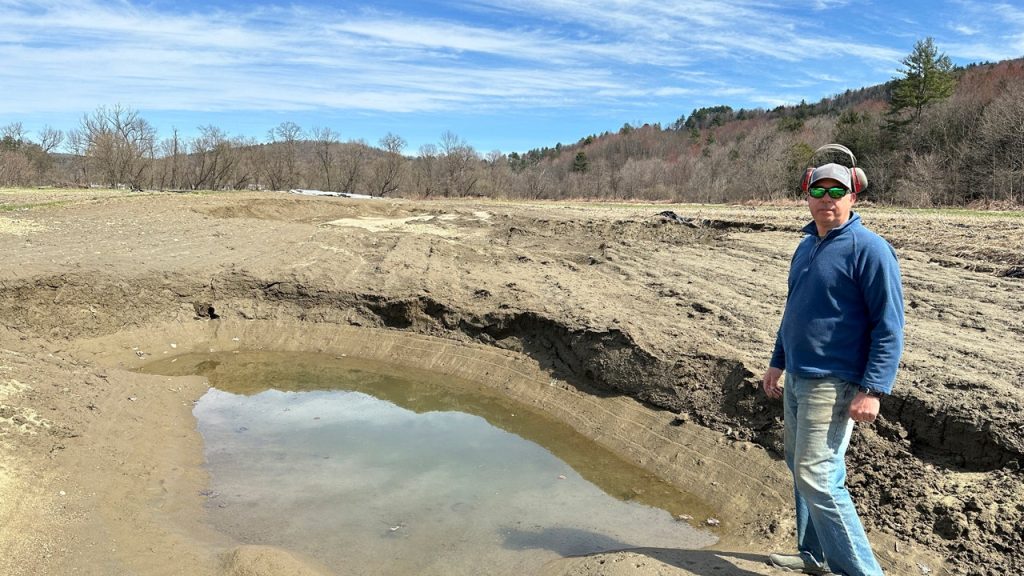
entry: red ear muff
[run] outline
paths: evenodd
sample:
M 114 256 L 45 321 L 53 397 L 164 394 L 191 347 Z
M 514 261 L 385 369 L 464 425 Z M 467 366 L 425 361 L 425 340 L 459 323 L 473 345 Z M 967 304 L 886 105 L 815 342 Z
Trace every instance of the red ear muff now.
M 851 176 L 852 184 L 856 193 L 860 193 L 868 184 L 866 173 L 860 168 L 855 166 L 851 168 Z
M 823 151 L 835 151 L 849 156 L 851 167 L 849 168 L 851 184 L 851 191 L 856 194 L 860 193 L 868 184 L 866 173 L 860 168 L 856 166 L 856 159 L 853 153 L 847 147 L 837 144 L 826 144 L 813 152 L 811 156 L 813 161 L 814 156 Z M 810 180 L 814 167 L 812 166 L 807 169 L 800 185 L 805 193 L 809 190 Z

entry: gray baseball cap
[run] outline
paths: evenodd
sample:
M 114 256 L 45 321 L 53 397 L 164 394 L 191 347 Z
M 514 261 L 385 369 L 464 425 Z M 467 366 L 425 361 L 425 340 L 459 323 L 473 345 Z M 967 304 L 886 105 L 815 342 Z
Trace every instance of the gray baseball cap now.
M 849 168 L 835 163 L 828 163 L 814 169 L 811 176 L 809 184 L 813 186 L 816 182 L 825 179 L 833 179 L 841 183 L 847 190 L 852 190 L 851 172 Z

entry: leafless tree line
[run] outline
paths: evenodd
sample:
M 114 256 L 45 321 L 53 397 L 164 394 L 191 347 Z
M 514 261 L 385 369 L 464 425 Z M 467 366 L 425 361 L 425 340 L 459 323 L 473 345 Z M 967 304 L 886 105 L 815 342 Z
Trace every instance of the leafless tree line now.
M 35 183 L 37 174 L 45 173 L 51 170 L 53 161 L 52 153 L 64 142 L 64 134 L 60 130 L 47 126 L 40 131 L 38 141 L 34 142 L 27 137 L 28 133 L 20 122 L 14 122 L 0 128 L 0 186 L 23 186 Z
M 232 135 L 213 125 L 200 127 L 197 135 L 184 139 L 176 129 L 161 141 L 153 127 L 134 110 L 122 106 L 100 107 L 67 132 L 47 127 L 32 139 L 19 122 L 0 128 L 0 186 L 87 185 L 168 190 L 219 190 L 311 188 L 386 196 L 427 197 L 481 196 L 536 199 L 577 198 L 702 202 L 775 201 L 797 195 L 799 177 L 817 146 L 829 142 L 843 142 L 854 150 L 872 181 L 867 197 L 879 202 L 915 206 L 985 203 L 1024 205 L 1024 72 L 1010 75 L 1002 81 L 963 82 L 953 97 L 930 106 L 897 134 L 886 128 L 884 102 L 784 122 L 764 113 L 700 129 L 647 125 L 585 138 L 574 144 L 507 154 L 495 150 L 483 155 L 452 131 L 442 133 L 437 143 L 422 145 L 414 155 L 406 155 L 407 141 L 389 132 L 373 146 L 361 140 L 344 141 L 335 129 L 317 126 L 307 131 L 288 121 L 269 130 L 264 141 Z

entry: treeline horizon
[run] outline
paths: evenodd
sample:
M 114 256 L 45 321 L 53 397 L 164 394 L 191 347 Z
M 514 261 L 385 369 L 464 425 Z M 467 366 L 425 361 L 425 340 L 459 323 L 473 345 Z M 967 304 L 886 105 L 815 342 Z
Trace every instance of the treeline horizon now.
M 362 140 L 343 141 L 332 127 L 303 128 L 287 121 L 269 130 L 265 141 L 230 135 L 215 125 L 200 126 L 196 137 L 182 138 L 176 130 L 162 138 L 137 110 L 120 105 L 101 106 L 66 131 L 48 127 L 31 139 L 18 121 L 0 128 L 0 187 L 59 186 L 101 186 L 140 190 L 284 190 L 302 188 L 373 195 L 423 198 L 477 196 L 516 199 L 597 199 L 716 203 L 771 202 L 800 197 L 799 180 L 806 166 L 832 160 L 847 163 L 845 158 L 811 157 L 815 148 L 833 141 L 850 147 L 871 181 L 863 199 L 907 207 L 952 206 L 1016 207 L 1024 204 L 1024 58 L 955 69 L 928 38 L 903 60 L 902 75 L 885 84 L 853 90 L 811 104 L 747 110 L 723 105 L 695 110 L 667 126 L 625 124 L 616 131 L 584 136 L 574 143 L 534 149 L 524 153 L 480 152 L 450 130 L 411 154 L 403 137 L 389 132 L 373 146 Z

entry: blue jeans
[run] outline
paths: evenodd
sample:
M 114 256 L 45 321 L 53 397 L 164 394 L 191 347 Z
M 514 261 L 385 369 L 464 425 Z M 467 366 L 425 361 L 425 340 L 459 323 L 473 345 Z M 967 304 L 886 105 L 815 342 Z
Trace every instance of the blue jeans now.
M 826 564 L 835 573 L 847 576 L 879 576 L 883 573 L 873 553 L 845 483 L 846 479 L 845 455 L 854 424 L 849 415 L 849 407 L 857 391 L 857 386 L 837 378 L 804 378 L 787 373 L 784 388 L 785 460 L 794 477 L 798 548 L 802 556 L 819 564 Z

